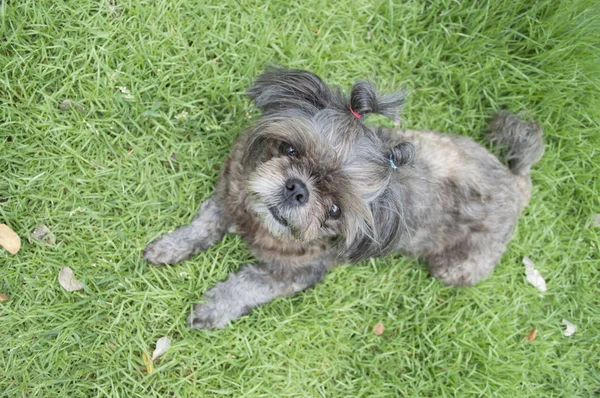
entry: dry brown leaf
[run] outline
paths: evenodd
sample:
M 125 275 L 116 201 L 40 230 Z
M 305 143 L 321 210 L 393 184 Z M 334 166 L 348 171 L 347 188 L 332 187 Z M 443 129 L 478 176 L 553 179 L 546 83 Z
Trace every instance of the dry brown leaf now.
M 525 337 L 527 341 L 531 341 L 535 340 L 537 336 L 538 330 L 537 328 L 533 328 L 533 329 L 529 331 L 529 332 Z
M 31 235 L 33 239 L 39 241 L 43 241 L 48 244 L 53 246 L 56 242 L 55 238 L 53 234 L 48 228 L 48 227 L 43 224 L 41 224 L 35 228 Z
M 83 284 L 79 281 L 77 279 L 74 274 L 72 269 L 68 267 L 62 267 L 60 271 L 58 276 L 58 280 L 61 286 L 66 290 L 70 292 L 80 290 L 83 288 Z
M 142 358 L 144 363 L 146 367 L 146 370 L 149 375 L 152 375 L 153 373 L 153 362 L 150 360 L 145 352 L 142 353 Z
M 4 224 L 0 224 L 0 246 L 4 247 L 8 252 L 14 255 L 20 250 L 21 246 L 21 241 L 19 237 L 11 228 Z
M 2 293 L 0 293 L 0 302 L 4 302 L 9 300 L 9 298 L 6 294 Z
M 385 329 L 384 325 L 381 322 L 377 324 L 373 327 L 373 333 L 376 335 L 381 335 L 384 333 Z

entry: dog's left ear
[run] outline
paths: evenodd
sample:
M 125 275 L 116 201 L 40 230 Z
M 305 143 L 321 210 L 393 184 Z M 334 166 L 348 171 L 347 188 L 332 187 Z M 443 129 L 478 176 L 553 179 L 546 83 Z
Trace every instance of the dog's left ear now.
M 259 77 L 247 92 L 248 96 L 255 101 L 256 106 L 266 113 L 276 111 L 293 108 L 312 114 L 326 107 L 330 103 L 332 95 L 329 89 L 319 77 L 311 72 L 299 70 L 291 70 L 279 68 L 270 68 Z

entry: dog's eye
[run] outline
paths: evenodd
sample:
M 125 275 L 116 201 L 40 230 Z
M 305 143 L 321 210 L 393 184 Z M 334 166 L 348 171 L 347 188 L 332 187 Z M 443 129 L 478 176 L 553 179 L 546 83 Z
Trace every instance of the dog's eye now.
M 341 215 L 341 209 L 335 204 L 333 204 L 330 209 L 329 212 L 329 217 L 332 219 L 339 219 Z
M 284 142 L 282 142 L 279 147 L 279 151 L 281 155 L 289 156 L 293 156 L 293 157 L 297 156 L 297 151 L 291 144 Z

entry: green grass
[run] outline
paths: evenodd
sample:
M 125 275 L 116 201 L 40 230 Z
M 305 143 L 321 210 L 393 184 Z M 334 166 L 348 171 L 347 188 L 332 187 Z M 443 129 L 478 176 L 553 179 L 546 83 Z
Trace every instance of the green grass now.
M 600 228 L 591 226 L 592 215 L 600 212 L 600 9 L 594 0 L 530 0 L 463 2 L 445 0 L 389 2 L 258 1 L 6 0 L 0 3 L 0 219 L 23 237 L 23 247 L 15 257 L 0 249 L 0 291 L 11 297 L 0 305 L 0 397 L 272 396 L 589 397 L 600 395 Z M 372 78 L 384 90 L 404 85 L 411 92 L 404 115 L 404 127 L 437 129 L 482 138 L 486 119 L 503 103 L 512 110 L 527 109 L 546 128 L 546 155 L 533 171 L 534 193 L 506 254 L 490 279 L 471 289 L 450 289 L 428 276 L 422 263 L 397 256 L 333 270 L 319 286 L 295 297 L 276 300 L 220 331 L 189 331 L 184 316 L 203 291 L 251 258 L 240 238 L 228 235 L 222 244 L 174 267 L 152 268 L 141 259 L 141 250 L 152 238 L 190 220 L 214 186 L 219 167 L 236 135 L 258 115 L 243 93 L 267 63 L 310 69 L 332 83 L 348 88 L 358 78 Z M 141 353 L 151 354 L 156 340 L 167 334 L 174 343 L 149 376 L 145 371 Z M 543 295 L 525 282 L 522 256 L 530 256 L 549 284 Z M 85 285 L 85 290 L 68 294 L 56 281 L 61 266 L 70 266 Z M 27 237 L 42 222 L 54 232 L 58 243 L 51 248 Z M 56 109 L 65 98 L 82 104 L 83 112 Z M 561 334 L 563 317 L 579 326 L 570 339 Z M 373 335 L 372 326 L 381 321 L 387 328 L 382 336 Z M 540 330 L 534 342 L 523 340 L 532 327 Z

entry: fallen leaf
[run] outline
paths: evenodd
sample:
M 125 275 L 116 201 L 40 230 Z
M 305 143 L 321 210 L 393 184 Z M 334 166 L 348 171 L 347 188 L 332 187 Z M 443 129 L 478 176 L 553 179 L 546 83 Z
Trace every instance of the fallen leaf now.
M 55 238 L 52 232 L 43 224 L 37 226 L 31 234 L 32 238 L 38 241 L 43 241 L 50 245 L 54 245 L 55 243 Z
M 63 110 L 70 110 L 72 105 L 72 102 L 69 100 L 65 100 L 58 105 L 58 109 Z
M 529 331 L 529 332 L 525 337 L 527 341 L 531 341 L 535 340 L 537 336 L 538 330 L 537 328 L 533 328 L 533 329 Z
M 523 259 L 523 265 L 525 266 L 526 278 L 527 281 L 539 290 L 546 293 L 547 288 L 546 283 L 544 279 L 538 270 L 534 268 L 535 265 L 532 260 L 525 256 Z
M 83 288 L 83 284 L 79 281 L 77 279 L 74 274 L 72 269 L 68 267 L 62 267 L 60 271 L 58 276 L 58 280 L 61 286 L 66 290 L 70 292 L 80 290 Z
M 21 241 L 18 235 L 10 228 L 4 224 L 0 224 L 0 246 L 4 247 L 8 252 L 14 255 L 20 250 L 21 245 Z
M 73 109 L 77 110 L 80 114 L 85 112 L 85 107 L 82 105 L 76 102 L 67 99 L 62 102 L 58 105 L 58 109 L 65 111 L 67 111 Z
M 120 16 L 120 12 L 117 9 L 118 6 L 116 5 L 114 1 L 109 1 L 107 0 L 106 3 L 110 11 L 114 17 L 118 17 Z
M 566 328 L 563 332 L 563 335 L 567 337 L 568 337 L 574 334 L 577 330 L 577 326 L 571 323 L 565 319 L 563 319 L 562 322 L 562 324 L 566 326 Z
M 77 207 L 77 208 L 69 212 L 69 216 L 71 217 L 72 216 L 76 213 L 82 213 L 86 212 L 87 209 L 79 207 Z
M 124 98 L 127 99 L 133 99 L 133 97 L 130 91 L 124 86 L 117 86 L 117 89 L 122 93 Z
M 0 302 L 4 302 L 9 300 L 9 298 L 6 294 L 2 293 L 0 293 Z
M 178 120 L 182 119 L 186 119 L 188 115 L 188 112 L 185 110 L 183 111 L 179 114 L 174 117 Z
M 154 351 L 151 359 L 154 361 L 165 353 L 166 353 L 170 346 L 171 342 L 168 337 L 162 337 L 157 340 L 156 347 Z
M 373 327 L 373 333 L 376 335 L 381 335 L 384 333 L 385 329 L 384 325 L 381 322 L 377 324 Z
M 142 358 L 144 363 L 146 367 L 146 370 L 149 375 L 152 375 L 153 373 L 153 363 L 148 357 L 144 351 L 142 354 Z
M 535 266 L 534 262 L 527 256 L 524 256 L 522 261 L 524 266 L 527 268 L 534 268 Z

